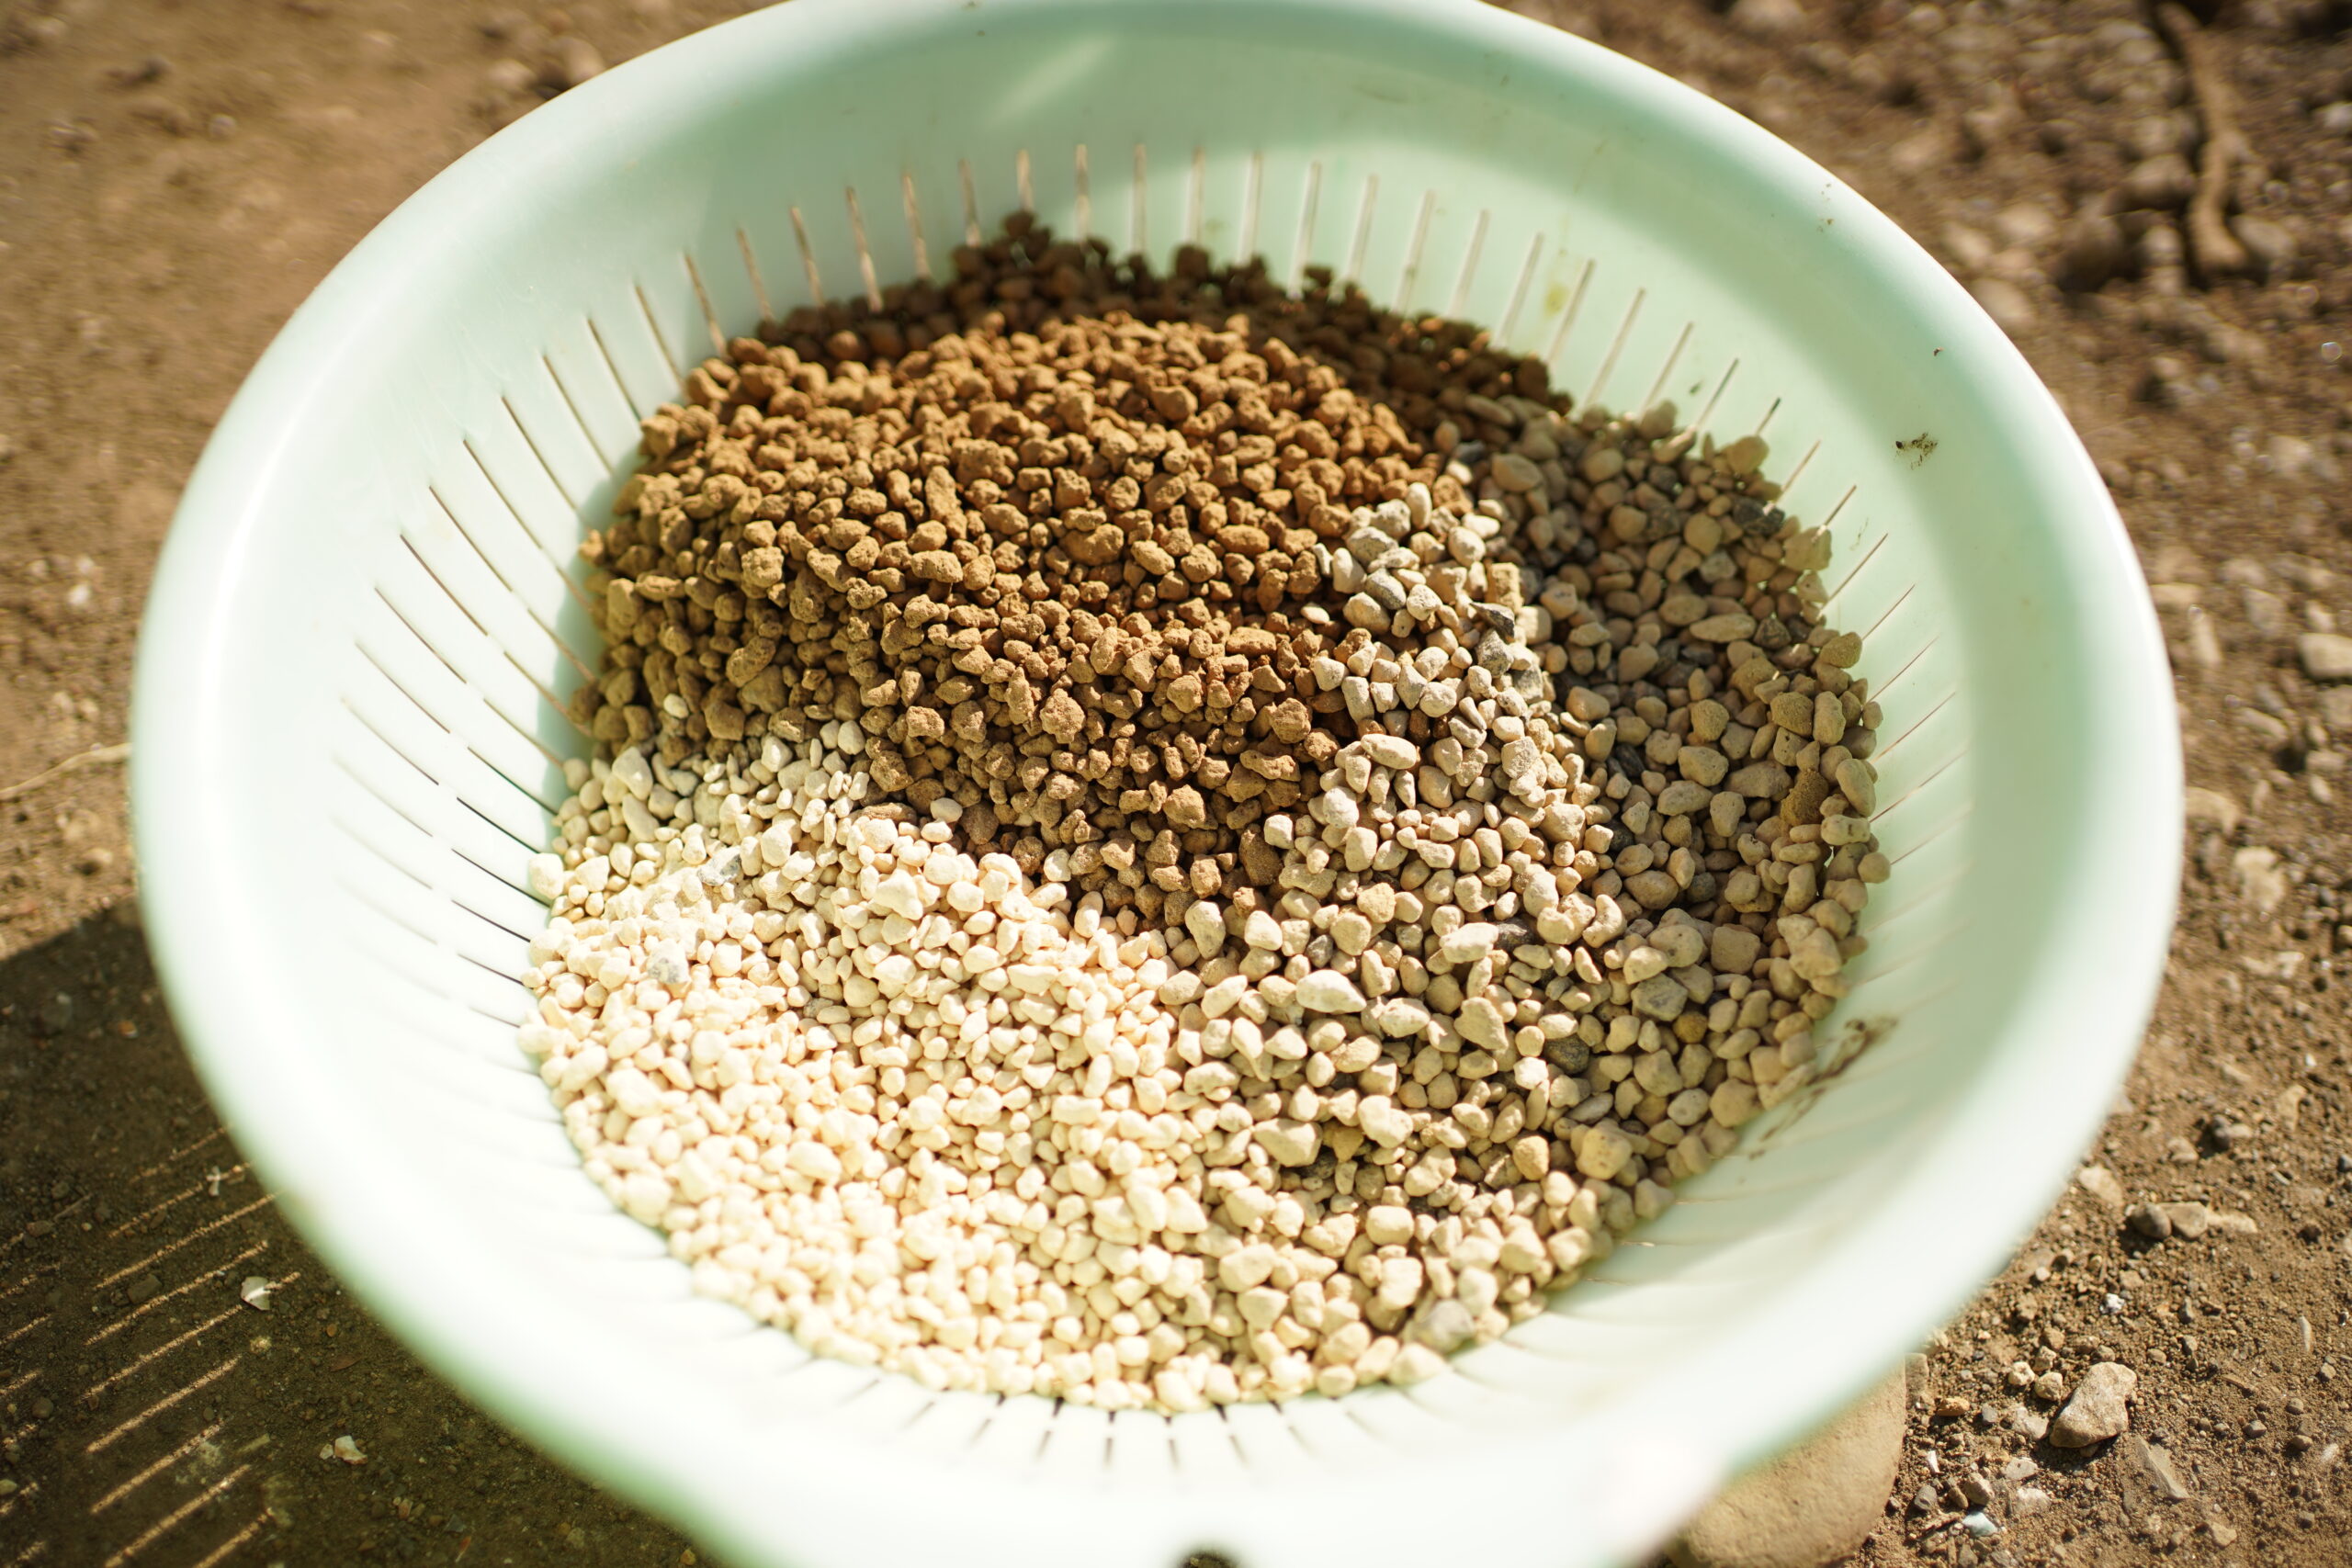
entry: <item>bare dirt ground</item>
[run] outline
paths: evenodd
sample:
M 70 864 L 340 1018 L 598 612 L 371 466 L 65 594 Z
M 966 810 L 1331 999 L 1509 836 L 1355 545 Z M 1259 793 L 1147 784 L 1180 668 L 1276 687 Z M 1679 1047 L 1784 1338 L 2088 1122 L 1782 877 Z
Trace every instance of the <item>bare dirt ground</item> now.
M 2344 1445 L 2352 1440 L 2352 1077 L 2341 954 L 2352 951 L 2351 688 L 2314 682 L 2298 640 L 2352 622 L 2344 464 L 2352 460 L 2352 10 L 2336 0 L 2248 0 L 2204 14 L 2205 79 L 2194 83 L 2149 14 L 2120 0 L 1913 5 L 1889 0 L 1742 0 L 1727 13 L 1685 0 L 1528 1 L 1525 9 L 1680 75 L 1792 141 L 1889 210 L 1975 288 L 2059 395 L 2114 488 L 2156 588 L 2176 664 L 2193 795 L 2181 919 L 2156 1021 L 2093 1164 L 1997 1282 L 1914 1364 L 1911 1437 L 1867 1563 L 2352 1562 Z M 278 323 L 352 242 L 439 166 L 562 85 L 739 8 L 686 0 L 594 0 L 528 14 L 460 0 L 0 0 L 0 1563 L 687 1562 L 688 1542 L 532 1454 L 417 1368 L 303 1250 L 239 1161 L 181 1058 L 137 933 L 119 767 L 136 618 L 172 504 L 209 427 Z M 2219 276 L 2177 218 L 2213 125 L 2216 87 L 2230 91 L 2248 155 L 2221 177 L 2245 266 Z M 2085 1451 L 2040 1439 L 2057 1392 L 2100 1359 L 2137 1371 L 2132 1434 Z M 247 1278 L 272 1282 L 266 1312 L 240 1300 Z

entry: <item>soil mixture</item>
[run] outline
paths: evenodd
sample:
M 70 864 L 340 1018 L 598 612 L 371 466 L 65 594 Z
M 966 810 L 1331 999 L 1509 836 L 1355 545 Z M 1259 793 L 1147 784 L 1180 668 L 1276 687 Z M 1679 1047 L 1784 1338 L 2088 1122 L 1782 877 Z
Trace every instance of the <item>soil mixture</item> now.
M 2306 676 L 2298 638 L 2352 622 L 2343 465 L 2352 460 L 2352 10 L 2338 0 L 2256 0 L 2180 15 L 2198 80 L 2155 16 L 2120 0 L 1960 4 L 1530 0 L 1522 8 L 1671 72 L 1792 140 L 1892 213 L 1976 291 L 2059 396 L 2115 491 L 2156 589 L 2179 680 L 2192 804 L 2176 952 L 2145 1048 L 2090 1164 L 2005 1273 L 1912 1364 L 1910 1440 L 1883 1524 L 1857 1559 L 1867 1563 L 2341 1563 L 2352 1525 L 2343 1452 L 2352 1438 L 2352 1073 L 2338 955 L 2352 951 L 2351 690 Z M 605 66 L 738 9 L 686 0 L 583 0 L 560 12 L 403 0 L 17 0 L 0 4 L 0 1562 L 214 1564 L 400 1562 L 693 1563 L 690 1543 L 532 1453 L 416 1367 L 305 1252 L 242 1165 L 183 1062 L 137 934 L 119 761 L 137 615 L 173 503 L 205 436 L 269 336 L 335 260 L 414 186 L 502 124 Z M 2137 1371 L 2132 1433 L 2086 1451 L 2037 1440 L 2045 1371 L 2069 1383 L 2098 1359 Z M 2235 230 L 2183 224 L 2219 88 L 2233 98 L 2245 156 L 2213 180 Z M 2127 1206 L 2203 1202 L 2219 1220 L 2165 1228 Z

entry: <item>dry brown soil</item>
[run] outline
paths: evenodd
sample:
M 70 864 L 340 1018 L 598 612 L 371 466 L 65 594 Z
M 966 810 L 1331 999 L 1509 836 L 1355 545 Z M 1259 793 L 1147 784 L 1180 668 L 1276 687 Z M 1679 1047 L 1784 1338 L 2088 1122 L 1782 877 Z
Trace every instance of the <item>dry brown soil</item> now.
M 1789 138 L 1879 202 L 1981 292 L 2058 394 L 2109 477 L 2166 608 L 2192 784 L 2223 796 L 2193 823 L 2175 955 L 2145 1049 L 2095 1152 L 2130 1201 L 2198 1199 L 2252 1223 L 2150 1243 L 2095 1192 L 2071 1191 L 2002 1278 L 1915 1364 L 1915 1413 L 1901 1479 L 1864 1562 L 2335 1564 L 2352 1561 L 2344 1450 L 2352 1371 L 2352 1071 L 2338 953 L 2352 949 L 2352 835 L 2342 801 L 2352 692 L 2320 690 L 2297 667 L 2297 635 L 2352 620 L 2344 465 L 2352 459 L 2352 410 L 2338 338 L 2352 344 L 2352 141 L 2350 12 L 2325 0 L 2248 0 L 2208 18 L 2255 159 L 2232 182 L 2262 274 L 2205 283 L 2167 260 L 2168 217 L 2132 217 L 2137 261 L 2099 290 L 2062 292 L 2069 218 L 2139 164 L 2134 188 L 2160 206 L 2177 175 L 2145 161 L 2199 142 L 2202 123 L 2177 58 L 2120 0 L 1939 5 L 1885 0 L 1744 0 L 1727 15 L 1689 0 L 1529 1 L 1528 9 L 1680 75 Z M 120 769 L 101 759 L 0 801 L 0 1565 L 694 1561 L 679 1536 L 538 1459 L 417 1368 L 304 1251 L 241 1164 L 181 1059 L 136 931 Z M 276 327 L 340 254 L 424 177 L 565 80 L 733 13 L 712 0 L 581 0 L 560 14 L 439 0 L 0 0 L 0 790 L 123 737 L 135 622 L 171 506 L 210 425 Z M 2014 1361 L 2070 1379 L 2098 1357 L 2136 1369 L 2135 1432 L 2169 1460 L 2173 1488 L 2131 1440 L 2070 1455 L 2030 1438 L 2051 1404 L 2009 1383 Z M 248 1275 L 278 1281 L 266 1314 L 238 1301 Z M 1978 1538 L 1962 1518 L 1973 1490 L 1998 1533 Z M 365 1462 L 321 1457 L 348 1434 Z

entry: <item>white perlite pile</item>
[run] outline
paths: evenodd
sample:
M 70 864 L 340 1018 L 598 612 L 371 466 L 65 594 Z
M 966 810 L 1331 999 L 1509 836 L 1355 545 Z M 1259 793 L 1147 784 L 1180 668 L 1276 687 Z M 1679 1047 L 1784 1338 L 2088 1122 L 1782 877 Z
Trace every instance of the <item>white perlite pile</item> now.
M 1373 1332 L 1351 1266 L 1401 1309 L 1418 1297 L 1374 1251 L 1383 1215 L 1269 1189 L 1272 1165 L 1312 1158 L 1315 1127 L 1234 1097 L 1236 1072 L 1205 1054 L 1199 1012 L 1163 1005 L 1171 976 L 1161 935 L 1107 928 L 1091 896 L 1071 911 L 1060 884 L 1033 887 L 1006 856 L 972 860 L 954 848 L 952 799 L 919 824 L 903 806 L 864 807 L 867 776 L 820 741 L 797 750 L 770 738 L 755 760 L 658 773 L 634 750 L 587 777 L 563 819 L 619 829 L 533 863 L 533 884 L 556 911 L 533 953 L 542 1021 L 524 1032 L 593 1176 L 636 1218 L 663 1226 L 701 1288 L 793 1329 L 818 1352 L 906 1372 L 934 1387 L 1051 1394 L 1107 1406 L 1179 1408 L 1429 1375 L 1440 1363 L 1431 1349 Z M 1299 1030 L 1266 1036 L 1227 1021 L 1218 1035 L 1306 1057 Z M 1540 1247 L 1519 1268 L 1553 1272 Z M 1485 1248 L 1489 1268 L 1512 1241 Z
M 1189 899 L 1168 931 L 1072 893 L 1068 853 L 1048 854 L 1035 883 L 1007 855 L 962 852 L 952 796 L 922 813 L 879 798 L 841 720 L 797 746 L 773 736 L 668 768 L 635 749 L 574 772 L 562 850 L 530 868 L 552 917 L 532 952 L 540 1020 L 523 1033 L 594 1176 L 632 1216 L 663 1228 L 701 1289 L 791 1329 L 819 1353 L 906 1372 L 930 1385 L 1171 1410 L 1427 1378 L 1453 1348 L 1496 1337 L 1733 1145 L 1741 1123 L 1804 1082 L 1866 882 L 1885 874 L 1869 844 L 1870 768 L 1849 750 L 1845 706 L 1757 656 L 1741 660 L 1750 731 L 1722 751 L 1733 711 L 1696 696 L 1669 756 L 1679 778 L 1604 792 L 1586 770 L 1642 719 L 1577 689 L 1555 713 L 1538 671 L 1564 666 L 1583 606 L 1573 589 L 1459 637 L 1438 620 L 1484 552 L 1477 530 L 1414 496 L 1361 513 L 1330 573 L 1362 634 L 1311 671 L 1359 721 L 1301 810 L 1263 823 L 1276 901 Z M 1770 939 L 1681 908 L 1709 835 L 1739 847 L 1721 897 L 1776 914 Z M 1769 808 L 1826 762 L 1843 794 L 1814 796 L 1808 823 Z M 1382 715 L 1411 710 L 1449 723 L 1427 748 L 1381 730 Z M 1702 645 L 1740 643 L 1754 619 L 1729 610 L 1685 628 Z M 1828 680 L 1855 649 L 1826 638 L 1814 662 Z

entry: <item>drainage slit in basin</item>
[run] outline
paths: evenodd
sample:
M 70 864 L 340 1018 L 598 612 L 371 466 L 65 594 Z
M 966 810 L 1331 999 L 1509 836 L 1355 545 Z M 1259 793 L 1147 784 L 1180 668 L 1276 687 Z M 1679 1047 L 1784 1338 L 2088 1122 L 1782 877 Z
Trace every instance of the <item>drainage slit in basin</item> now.
M 476 449 L 470 437 L 459 443 L 485 482 L 535 548 L 551 564 L 574 598 L 586 609 L 590 603 L 583 590 L 566 572 L 567 558 L 564 553 L 533 528 Z M 454 508 L 431 487 L 427 490 L 470 546 L 474 542 L 459 523 Z
M 1881 959 L 1883 949 L 1879 943 L 1892 927 L 1920 912 L 1934 910 L 1945 894 L 1963 881 L 1968 867 L 1963 865 L 1935 884 L 1907 890 L 1905 902 L 1890 908 L 1883 915 L 1874 915 L 1858 928 L 1872 941 L 1873 948 L 1857 960 L 1857 972 L 1851 982 L 1858 991 L 1865 982 L 1874 980 L 1894 965 Z M 1896 863 L 1939 835 L 1933 833 L 1895 858 Z M 1914 943 L 1915 953 L 1926 951 L 1933 943 Z M 1871 960 L 1881 960 L 1877 966 L 1872 966 Z M 1894 962 L 1908 962 L 1905 956 Z
M 1911 951 L 1870 970 L 1855 982 L 1856 986 L 1879 983 L 1929 956 L 1939 949 L 1946 948 L 1968 930 L 1968 922 L 1962 921 L 1942 930 L 1930 939 L 1922 941 Z M 1957 988 L 1955 985 L 1947 985 L 1919 998 L 1920 1002 L 1935 999 Z M 1947 886 L 1962 879 L 1956 875 Z
M 1636 415 L 1645 415 L 1658 403 L 1675 367 L 1690 341 L 1696 323 L 1686 321 L 1652 385 L 1635 409 Z
M 1540 260 L 1544 236 L 1539 232 L 1531 236 L 1526 253 L 1513 284 L 1508 303 L 1496 331 L 1496 342 L 1508 344 L 1514 334 L 1517 321 Z
M 546 902 L 511 877 L 494 870 L 461 850 L 452 849 L 452 855 L 488 879 L 544 908 Z M 467 905 L 453 893 L 447 895 L 451 902 L 512 935 L 527 945 L 534 938 L 534 933 L 514 931 L 498 919 Z
M 1201 245 L 1205 199 L 1206 164 L 1205 147 L 1196 145 L 1192 152 L 1188 184 L 1184 238 L 1186 243 L 1197 247 Z
M 555 367 L 551 358 L 542 354 L 540 361 L 595 464 L 600 468 L 608 466 L 603 453 L 598 449 L 594 434 L 571 389 Z M 627 407 L 626 392 L 622 392 L 623 401 Z
M 1951 703 L 1957 690 L 1942 694 L 1922 716 L 1892 742 L 1875 751 L 1871 760 L 1875 763 L 1882 762 Z M 1882 818 L 1889 807 L 1883 807 L 1879 814 Z
M 844 191 L 853 243 L 869 309 L 878 312 L 882 308 L 883 300 L 876 270 L 868 242 L 857 192 L 854 186 L 846 186 Z
M 908 226 L 915 272 L 925 283 L 933 279 L 913 175 L 910 169 L 901 171 L 901 191 L 904 212 Z
M 1588 407 L 1597 404 L 1613 373 L 1646 299 L 1646 288 L 1636 290 L 1606 355 L 1583 400 Z
M 328 818 L 330 826 L 357 848 L 428 894 L 438 893 L 433 883 L 378 844 L 370 838 L 338 813 Z M 348 764 L 336 758 L 337 763 L 348 770 Z M 410 821 L 404 816 L 400 820 Z
M 428 487 L 428 493 L 448 519 L 453 528 L 472 550 L 483 567 L 510 596 L 527 619 L 551 641 L 584 680 L 594 680 L 594 674 L 580 654 L 573 650 L 529 604 L 526 599 L 516 591 L 505 573 L 502 572 L 458 517 L 447 501 L 437 491 Z M 556 701 L 552 694 L 501 643 L 502 649 L 533 684 L 552 702 Z M 582 607 L 587 607 L 587 601 L 575 583 L 559 569 L 557 574 Z M 402 542 L 428 573 L 432 573 L 432 569 L 418 553 L 413 540 L 405 533 L 401 536 Z M 481 624 L 460 602 L 459 607 L 479 627 Z M 436 582 L 441 581 L 437 573 L 434 573 Z
M 1849 485 L 1818 526 L 1825 530 L 1829 528 L 1856 493 L 1859 486 Z
M 1717 385 L 1688 428 L 1693 439 L 1702 434 L 1740 367 L 1740 360 L 1735 357 L 1727 367 Z
M 1344 281 L 1361 284 L 1363 260 L 1367 249 L 1376 207 L 1378 188 L 1377 174 L 1366 174 L 1356 222 L 1346 265 L 1341 276 Z
M 643 319 L 673 383 L 683 380 L 684 372 L 680 368 L 680 362 L 662 333 L 655 312 L 641 285 L 632 282 L 631 291 L 639 305 Z
M 735 230 L 740 253 L 763 322 L 775 321 L 775 315 L 752 243 L 745 228 L 740 225 Z
M 820 274 L 803 214 L 797 205 L 787 209 L 797 247 L 802 261 L 812 304 L 821 305 L 825 298 Z
M 459 953 L 455 955 L 464 962 L 471 964 L 494 978 L 519 987 L 522 983 L 519 976 L 503 970 L 469 953 Z M 468 1003 L 469 1009 L 490 1021 L 518 1030 L 528 1021 L 523 1016 L 511 1017 L 492 1013 L 476 1004 Z M 479 913 L 460 905 L 455 905 L 467 913 Z
M 1435 189 L 1426 189 L 1419 206 L 1392 309 L 1399 314 L 1405 313 L 1410 301 L 1420 266 L 1436 199 Z
M 1884 545 L 1890 536 L 1882 534 L 1869 547 L 1839 583 L 1822 603 L 1821 610 L 1825 613 L 1855 581 Z
M 1214 1407 L 1219 1422 L 1225 1427 L 1228 1441 L 1234 1451 L 1238 1461 L 1246 1466 L 1249 1461 L 1249 1454 L 1241 1440 L 1239 1433 L 1235 1427 L 1225 1405 L 1217 1405 Z
M 1057 1396 L 1040 1431 L 1035 1448 L 1031 1456 L 1031 1462 L 1035 1463 L 1042 1461 L 1053 1438 L 1064 1407 L 1063 1402 Z
M 1459 320 L 1464 315 L 1467 299 L 1476 273 L 1491 216 L 1487 209 L 1481 209 L 1475 220 L 1472 233 L 1465 248 L 1464 259 L 1447 306 L 1447 315 Z M 1497 341 L 1503 341 L 1504 334 L 1498 333 Z
M 1290 268 L 1289 288 L 1295 292 L 1301 287 L 1311 251 L 1322 175 L 1322 163 L 1318 160 L 1310 160 L 1306 171 L 1300 218 Z
M 585 324 L 600 357 L 612 378 L 633 424 L 639 423 L 643 417 L 629 389 L 600 327 L 593 317 L 584 318 Z M 582 419 L 583 433 L 588 428 Z M 577 417 L 578 411 L 575 403 L 574 411 Z
M 1876 636 L 1880 629 L 1911 596 L 1916 592 L 1917 586 L 1916 582 L 1905 589 L 1862 636 L 1865 642 Z M 1894 749 L 1891 745 L 1880 752 L 1881 757 Z
M 1243 209 L 1237 258 L 1245 262 L 1256 253 L 1263 178 L 1264 154 L 1253 150 L 1244 170 Z
M 379 586 L 377 591 L 378 597 L 419 643 L 432 653 L 465 694 L 473 697 L 483 711 L 503 723 L 526 743 L 538 751 L 550 764 L 560 765 L 562 758 L 551 750 L 528 728 L 507 714 L 480 690 L 479 686 L 452 662 L 438 643 L 426 637 Z M 429 580 L 442 591 L 477 629 L 481 631 L 480 623 L 474 622 L 470 612 L 466 610 L 432 574 L 429 568 L 424 568 Z M 526 789 L 525 794 L 531 795 L 551 818 L 556 808 L 554 805 L 540 799 L 537 795 Z M 537 687 L 541 697 L 561 713 L 561 706 L 544 687 Z M 521 667 L 516 661 L 484 633 L 484 638 L 520 671 Z M 579 725 L 566 715 L 565 721 L 576 730 Z M 454 726 L 444 726 L 453 733 L 457 732 Z M 422 558 L 418 557 L 419 564 L 423 566 Z M 411 701 L 418 700 L 412 696 Z
M 1555 365 L 1577 320 L 1596 267 L 1595 261 L 1589 259 L 1579 272 L 1562 316 L 1543 357 L 1547 366 Z
M 553 808 L 499 769 L 408 691 L 384 665 L 371 648 L 356 643 L 362 656 L 394 692 L 469 758 L 537 807 L 548 821 L 553 821 Z M 499 823 L 448 784 L 445 784 L 405 751 L 346 699 L 346 707 L 367 729 L 429 781 L 443 795 L 514 841 L 527 854 L 540 852 L 540 848 Z
M 1005 1396 L 1001 1394 L 996 1396 L 996 1402 L 971 1434 L 966 1447 L 976 1449 L 980 1445 L 997 1416 L 1004 1407 Z
M 1883 702 L 1888 691 L 1910 672 L 1937 643 L 1938 637 L 1930 637 L 1928 641 L 1925 644 L 1873 693 L 1874 698 Z
M 1134 181 L 1130 205 L 1130 231 L 1128 247 L 1132 254 L 1145 254 L 1148 250 L 1147 189 L 1147 148 L 1139 141 L 1133 149 Z
M 713 345 L 714 353 L 723 357 L 727 351 L 727 337 L 722 328 L 699 269 L 691 253 L 681 251 L 681 257 Z
M 1926 788 L 1967 753 L 1965 747 L 1937 764 L 1901 795 L 1880 810 L 1871 819 L 1874 828 L 1906 803 L 1918 796 Z M 1897 863 L 1946 829 L 1940 827 L 1902 852 L 1893 859 Z M 1966 815 L 1967 808 L 1963 807 L 1962 815 Z
M 1788 495 L 1806 472 L 1820 449 L 1821 442 L 1816 439 L 1801 456 L 1786 478 L 1781 482 L 1781 502 L 1785 502 Z
M 516 430 L 539 464 L 557 493 L 567 508 L 576 512 L 579 505 L 548 460 L 537 439 L 523 420 L 509 396 L 502 393 L 500 401 Z
M 439 847 L 440 836 L 417 819 L 409 811 L 381 792 L 374 769 L 363 769 L 349 761 L 339 751 L 333 754 L 333 761 L 369 795 L 425 839 L 432 847 Z M 344 709 L 367 733 L 436 790 L 442 787 L 439 781 L 432 773 L 383 735 L 374 723 L 345 697 Z M 430 886 L 420 874 L 417 880 Z

